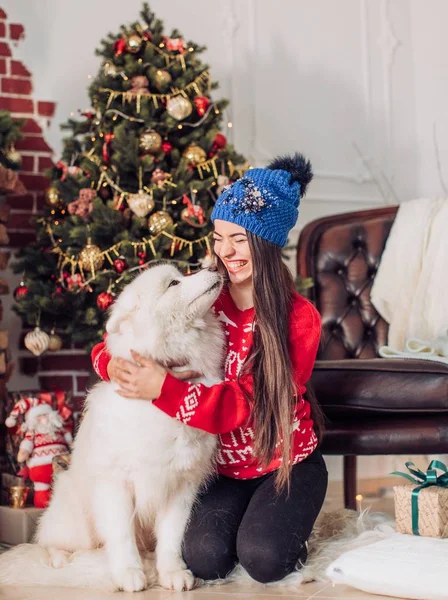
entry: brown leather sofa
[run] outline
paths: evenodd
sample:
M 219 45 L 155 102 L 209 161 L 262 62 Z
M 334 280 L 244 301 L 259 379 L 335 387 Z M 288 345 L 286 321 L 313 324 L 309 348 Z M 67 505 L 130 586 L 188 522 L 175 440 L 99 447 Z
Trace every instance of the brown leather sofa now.
M 303 277 L 312 277 L 314 285 L 309 295 L 322 316 L 323 326 L 322 342 L 312 379 L 312 386 L 327 418 L 326 430 L 322 447 L 324 455 L 343 455 L 344 483 L 344 500 L 347 508 L 356 508 L 356 455 L 388 455 L 436 454 L 448 452 L 448 366 L 440 363 L 415 360 L 377 358 L 379 347 L 387 343 L 388 324 L 377 313 L 370 300 L 370 292 L 390 230 L 397 212 L 397 206 L 371 210 L 342 214 L 320 219 L 310 223 L 303 229 L 298 242 L 297 271 Z

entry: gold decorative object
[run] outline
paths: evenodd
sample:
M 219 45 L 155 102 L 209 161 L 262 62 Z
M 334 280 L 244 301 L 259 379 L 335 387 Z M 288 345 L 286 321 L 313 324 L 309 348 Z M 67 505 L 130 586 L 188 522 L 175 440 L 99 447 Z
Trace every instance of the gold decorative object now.
M 104 259 L 101 252 L 101 249 L 97 246 L 91 243 L 91 240 L 89 239 L 87 244 L 81 251 L 79 255 L 79 261 L 82 268 L 87 271 L 94 273 L 94 272 L 102 267 L 104 263 Z
M 62 348 L 63 342 L 61 337 L 53 332 L 52 330 L 49 337 L 49 341 L 48 350 L 53 352 L 58 351 Z
M 154 209 L 155 203 L 152 197 L 141 189 L 138 193 L 130 195 L 127 200 L 128 206 L 137 217 L 145 217 Z
M 171 74 L 167 71 L 159 69 L 155 72 L 154 79 L 154 83 L 158 90 L 164 89 L 172 80 Z
M 35 329 L 27 334 L 24 339 L 24 344 L 26 348 L 32 352 L 35 356 L 39 356 L 48 349 L 49 345 L 50 339 L 49 335 L 38 327 L 35 328 Z
M 178 95 L 170 98 L 167 103 L 167 111 L 171 116 L 177 120 L 182 120 L 189 116 L 192 112 L 193 108 L 191 103 L 187 98 L 182 95 Z
M 13 145 L 6 151 L 5 155 L 8 160 L 9 161 L 15 165 L 19 166 L 21 164 L 22 160 L 21 154 L 17 151 Z
M 58 455 L 54 457 L 52 461 L 53 471 L 53 476 L 54 476 L 63 471 L 68 470 L 71 462 L 71 454 L 67 453 L 66 454 Z
M 45 195 L 46 199 L 46 203 L 50 206 L 54 207 L 58 206 L 60 202 L 60 198 L 58 190 L 53 185 L 46 190 Z
M 103 71 L 106 76 L 110 76 L 115 77 L 119 74 L 118 73 L 117 69 L 113 63 L 105 63 L 103 66 Z
M 173 221 L 170 215 L 165 211 L 158 211 L 150 216 L 148 223 L 150 233 L 154 236 L 160 233 L 169 227 L 173 225 Z
M 28 494 L 29 488 L 25 486 L 9 486 L 9 498 L 10 506 L 15 509 L 21 509 L 25 507 Z
M 156 154 L 161 150 L 162 142 L 162 138 L 160 134 L 155 131 L 151 130 L 146 130 L 140 135 L 139 142 L 139 150 L 143 153 Z
M 142 43 L 142 39 L 139 35 L 135 34 L 133 34 L 129 36 L 129 37 L 126 41 L 126 50 L 131 53 L 134 54 L 138 53 L 141 47 Z
M 188 159 L 188 161 L 195 164 L 204 162 L 206 159 L 206 153 L 202 147 L 195 145 L 190 145 L 184 150 L 183 156 Z

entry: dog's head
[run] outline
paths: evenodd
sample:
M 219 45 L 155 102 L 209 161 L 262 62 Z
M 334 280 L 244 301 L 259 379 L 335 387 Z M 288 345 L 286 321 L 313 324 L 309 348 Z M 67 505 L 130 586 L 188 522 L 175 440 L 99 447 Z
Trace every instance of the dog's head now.
M 135 278 L 131 283 L 126 286 L 112 306 L 109 320 L 106 325 L 106 330 L 109 335 L 124 335 L 129 334 L 133 337 L 156 336 L 154 332 L 169 331 L 174 327 L 179 332 L 200 322 L 220 294 L 222 287 L 222 278 L 217 271 L 205 269 L 185 277 L 173 264 L 163 263 L 152 267 Z

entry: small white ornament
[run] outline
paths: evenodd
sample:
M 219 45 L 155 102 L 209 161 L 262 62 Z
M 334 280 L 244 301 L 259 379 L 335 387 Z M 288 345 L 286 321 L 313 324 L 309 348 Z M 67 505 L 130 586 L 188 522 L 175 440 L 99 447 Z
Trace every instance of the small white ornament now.
M 230 181 L 229 177 L 225 175 L 218 175 L 217 182 L 217 186 L 218 186 L 216 191 L 219 196 L 223 191 L 224 187 L 229 185 Z
M 32 352 L 35 356 L 39 356 L 48 349 L 50 341 L 49 335 L 43 331 L 37 326 L 33 331 L 28 333 L 25 337 L 24 342 L 25 347 Z
M 129 207 L 132 211 L 137 217 L 144 217 L 148 215 L 154 208 L 155 204 L 153 198 L 148 194 L 141 190 L 138 193 L 130 195 L 127 201 Z

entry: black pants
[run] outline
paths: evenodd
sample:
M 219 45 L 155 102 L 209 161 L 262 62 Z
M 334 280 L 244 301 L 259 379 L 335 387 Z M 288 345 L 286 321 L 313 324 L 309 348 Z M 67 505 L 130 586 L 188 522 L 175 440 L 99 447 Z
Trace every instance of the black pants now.
M 285 492 L 276 493 L 274 472 L 256 479 L 240 480 L 218 476 L 201 494 L 194 508 L 185 534 L 183 552 L 185 562 L 196 576 L 206 580 L 225 577 L 239 561 L 252 578 L 263 583 L 280 580 L 306 561 L 307 555 L 306 544 L 323 503 L 327 487 L 328 476 L 325 464 L 320 452 L 316 451 L 306 459 L 292 468 L 290 495 Z

